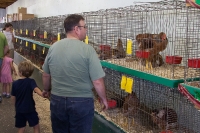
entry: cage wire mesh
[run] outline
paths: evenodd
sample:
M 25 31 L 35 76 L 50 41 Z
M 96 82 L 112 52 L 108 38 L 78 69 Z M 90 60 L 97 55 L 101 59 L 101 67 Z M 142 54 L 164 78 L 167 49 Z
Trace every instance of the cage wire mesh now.
M 185 83 L 191 86 L 198 88 L 200 88 L 200 84 L 199 80 L 200 76 L 200 45 L 199 41 L 200 41 L 199 37 L 200 23 L 200 17 L 199 15 L 200 11 L 195 9 L 191 8 L 189 13 L 187 13 L 188 17 L 186 21 L 187 21 L 188 26 L 187 31 L 187 43 L 186 47 L 187 57 L 186 63 L 187 62 L 186 66 Z
M 107 97 L 109 102 L 113 101 L 113 100 L 117 102 L 116 106 L 111 107 L 105 112 L 101 112 L 101 108 L 99 100 L 98 95 L 95 94 L 95 110 L 105 117 L 108 120 L 119 126 L 121 128 L 126 132 L 131 133 L 156 133 L 164 131 L 170 131 L 174 133 L 197 133 L 200 129 L 198 126 L 200 119 L 199 121 L 200 114 L 196 108 L 185 98 L 178 92 L 177 88 L 171 88 L 139 78 L 132 76 L 126 75 L 134 79 L 133 92 L 132 94 L 129 94 L 120 88 L 121 76 L 124 75 L 123 73 L 104 67 L 104 70 L 106 74 L 105 80 L 106 92 Z
M 163 77 L 173 79 L 191 79 L 199 77 L 199 68 L 192 68 L 188 67 L 188 59 L 199 59 L 199 33 L 199 10 L 191 7 L 186 7 L 184 1 L 166 0 L 165 1 L 146 3 L 134 3 L 134 5 L 122 8 L 116 8 L 82 13 L 88 27 L 88 32 L 89 44 L 93 46 L 97 52 L 101 60 L 111 63 Z M 108 100 L 115 100 L 117 105 L 106 112 L 100 112 L 100 108 L 99 99 L 97 95 L 95 101 L 95 110 L 127 132 L 133 133 L 144 132 L 155 133 L 170 129 L 175 133 L 198 133 L 200 129 L 199 125 L 200 121 L 200 114 L 187 99 L 183 98 L 177 90 L 177 88 L 170 88 L 139 78 L 127 75 L 134 79 L 133 93 L 129 94 L 120 88 L 120 84 L 123 73 L 107 68 L 103 68 L 106 73 L 105 83 Z M 45 18 L 36 18 L 31 20 L 12 22 L 14 29 L 22 29 L 24 33 L 26 29 L 32 30 L 36 30 L 36 34 L 32 39 L 46 43 L 52 43 L 56 41 L 59 32 L 61 39 L 65 37 L 65 33 L 63 23 L 67 15 L 61 15 Z M 27 48 L 24 41 L 18 39 L 15 44 L 15 49 L 24 56 L 29 49 L 31 55 L 26 57 L 40 67 L 48 51 L 49 50 L 37 45 L 35 51 L 31 42 Z M 145 58 L 142 56 L 149 52 L 152 48 L 158 54 Z M 167 45 L 160 37 L 159 32 L 164 32 L 167 38 Z M 127 54 L 128 40 L 131 40 L 131 47 L 132 53 Z M 44 31 L 47 31 L 47 39 L 44 39 Z M 162 46 L 158 47 L 152 47 L 157 44 Z M 158 117 L 161 113 L 165 117 Z M 18 36 L 26 36 L 23 33 Z M 0 24 L 1 28 L 5 24 Z M 141 44 L 144 48 L 141 49 Z M 139 40 L 137 37 L 139 34 Z
M 27 20 L 31 23 L 32 23 L 29 33 L 29 36 L 30 38 L 36 40 L 34 41 L 38 41 L 39 40 L 39 36 L 40 24 L 39 18 L 34 18 L 30 20 Z
M 129 7 L 103 10 L 103 14 L 102 12 L 100 16 L 98 12 L 93 12 L 87 14 L 87 23 L 101 27 L 101 30 L 98 30 L 97 26 L 89 26 L 88 30 L 89 42 L 92 40 L 93 44 L 97 44 L 97 52 L 99 55 L 100 59 L 119 65 L 138 70 L 153 74 L 159 76 L 172 79 L 183 79 L 184 75 L 187 57 L 186 50 L 187 30 L 188 26 L 187 22 L 188 16 L 191 12 L 195 12 L 198 14 L 198 10 L 194 8 L 189 8 L 185 6 L 185 2 L 179 1 L 168 0 L 155 3 L 141 4 L 137 3 L 134 5 Z M 124 55 L 126 50 L 127 39 L 131 39 L 133 43 L 132 44 L 132 52 L 131 57 L 134 57 L 131 61 L 126 59 L 131 55 Z M 163 34 L 162 36 L 161 31 L 166 37 L 167 41 L 162 40 Z M 191 19 L 197 19 L 196 17 L 190 16 Z M 95 33 L 96 34 L 100 34 L 101 36 L 96 37 Z M 135 38 L 140 34 L 139 38 Z M 147 57 L 144 56 L 147 54 Z
M 91 12 L 84 12 L 83 15 L 85 18 L 86 24 L 88 27 L 87 31 L 88 29 L 87 35 L 89 39 L 89 42 L 88 43 L 93 46 L 96 51 L 100 50 L 99 49 L 99 44 L 103 44 L 102 34 L 103 26 L 103 17 L 105 16 L 104 14 L 104 10 L 99 10 L 101 11 Z

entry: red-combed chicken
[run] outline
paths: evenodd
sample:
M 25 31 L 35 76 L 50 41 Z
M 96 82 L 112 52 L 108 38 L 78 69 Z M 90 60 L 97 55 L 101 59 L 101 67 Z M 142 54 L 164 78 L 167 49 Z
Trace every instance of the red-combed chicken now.
M 142 59 L 142 65 L 146 65 L 146 69 L 150 65 L 151 68 L 154 67 L 160 66 L 164 64 L 162 57 L 159 53 L 160 52 L 166 49 L 168 42 L 168 40 L 165 33 L 163 32 L 162 32 L 158 34 L 148 34 L 150 33 L 138 34 L 136 37 L 136 39 L 139 45 L 139 50 L 144 51 L 148 51 L 149 53 L 149 57 L 146 59 Z

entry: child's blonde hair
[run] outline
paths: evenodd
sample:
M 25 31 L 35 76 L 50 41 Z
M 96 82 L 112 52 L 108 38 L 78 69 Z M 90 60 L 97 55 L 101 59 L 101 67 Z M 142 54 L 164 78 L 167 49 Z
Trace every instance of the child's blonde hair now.
M 20 63 L 18 67 L 19 72 L 23 75 L 21 76 L 27 77 L 27 78 L 31 76 L 34 70 L 34 68 L 31 62 L 29 61 L 24 61 Z

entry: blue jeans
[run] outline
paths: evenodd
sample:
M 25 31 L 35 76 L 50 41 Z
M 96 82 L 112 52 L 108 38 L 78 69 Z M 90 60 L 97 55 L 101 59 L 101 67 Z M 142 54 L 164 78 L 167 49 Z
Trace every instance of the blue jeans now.
M 89 98 L 71 97 L 64 97 L 56 96 L 52 94 L 51 97 L 50 107 L 51 113 L 51 117 L 52 127 L 53 133 L 91 133 L 92 128 L 92 124 L 94 115 L 94 102 L 93 98 Z

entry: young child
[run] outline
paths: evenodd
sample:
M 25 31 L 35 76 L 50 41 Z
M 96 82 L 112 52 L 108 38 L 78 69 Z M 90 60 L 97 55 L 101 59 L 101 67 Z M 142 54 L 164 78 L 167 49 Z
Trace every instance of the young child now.
M 16 76 L 16 72 L 15 69 L 13 65 L 13 59 L 9 57 L 10 53 L 10 50 L 8 50 L 8 51 L 3 59 L 3 61 L 1 69 L 1 77 L 2 87 L 3 97 L 11 98 L 9 97 L 11 97 L 10 94 L 11 83 L 13 82 L 12 75 L 12 70 Z
M 34 131 L 34 133 L 40 133 L 39 121 L 38 114 L 36 111 L 35 106 L 35 102 L 33 98 L 33 91 L 37 93 L 39 95 L 43 97 L 42 94 L 41 90 L 38 88 L 36 83 L 34 79 L 29 78 L 32 74 L 34 70 L 34 68 L 31 62 L 25 61 L 19 64 L 18 68 L 20 79 L 17 80 L 13 82 L 12 86 L 12 90 L 11 92 L 12 98 L 15 104 L 16 115 L 15 116 L 15 127 L 19 128 L 18 133 L 24 133 L 26 125 L 27 120 L 28 122 L 30 127 L 33 127 Z

